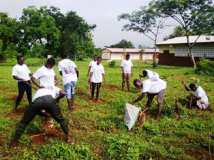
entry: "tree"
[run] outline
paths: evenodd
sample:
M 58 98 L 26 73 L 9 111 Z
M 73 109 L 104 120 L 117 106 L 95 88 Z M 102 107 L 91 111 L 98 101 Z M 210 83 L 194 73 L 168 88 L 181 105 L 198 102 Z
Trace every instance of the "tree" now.
M 59 42 L 60 44 L 57 50 L 58 53 L 63 54 L 67 54 L 74 58 L 80 58 L 89 56 L 89 54 L 93 54 L 95 49 L 93 44 L 91 31 L 97 26 L 95 25 L 90 25 L 81 17 L 76 14 L 76 12 L 71 11 L 66 14 L 66 15 L 62 14 L 58 8 L 54 7 L 46 8 L 48 7 L 43 7 L 39 10 L 46 13 L 54 18 L 58 29 L 59 29 L 60 33 L 60 38 Z
M 192 50 L 193 47 L 202 34 L 212 34 L 214 31 L 213 27 L 214 25 L 214 8 L 213 1 L 211 0 L 159 0 L 155 0 L 150 3 L 150 8 L 154 8 L 152 9 L 156 11 L 156 17 L 169 18 L 171 18 L 177 22 L 181 28 L 187 40 L 187 50 L 188 56 L 192 58 L 191 59 L 195 68 L 197 67 L 196 64 Z M 194 42 L 190 42 L 190 38 L 191 34 L 198 35 Z
M 185 32 L 182 27 L 178 26 L 177 25 L 174 29 L 173 33 L 168 36 L 164 38 L 164 40 L 171 39 L 177 37 L 185 36 Z M 192 35 L 193 35 L 193 34 L 192 33 Z
M 17 39 L 17 27 L 18 23 L 17 23 L 16 19 L 11 18 L 5 13 L 0 13 L 0 34 L 1 46 L 1 50 L 0 57 L 1 59 L 5 58 L 4 52 L 6 51 L 8 47 L 11 43 L 15 44 Z
M 155 52 L 153 60 L 153 64 L 154 68 L 157 64 L 156 57 L 156 51 L 157 47 L 156 46 L 159 33 L 160 29 L 164 28 L 163 27 L 163 22 L 162 18 L 157 19 L 156 11 L 150 6 L 143 6 L 145 7 L 141 7 L 139 10 L 135 11 L 130 14 L 123 14 L 119 16 L 119 20 L 123 19 L 128 21 L 128 24 L 124 25 L 123 28 L 125 30 L 130 31 L 135 31 L 143 34 L 147 37 L 153 41 L 155 48 Z
M 135 48 L 132 42 L 130 41 L 128 41 L 124 39 L 119 42 L 115 44 L 108 46 L 111 48 Z
M 20 19 L 21 24 L 20 26 L 20 30 L 21 32 L 19 38 L 18 49 L 23 52 L 26 52 L 26 49 L 31 50 L 33 46 L 33 45 L 37 45 L 39 44 L 45 47 L 44 57 L 48 54 L 51 54 L 56 55 L 57 53 L 56 51 L 59 45 L 59 40 L 60 34 L 59 30 L 56 25 L 54 18 L 49 15 L 45 12 L 43 12 L 40 10 L 32 6 L 27 8 L 23 10 L 23 13 Z

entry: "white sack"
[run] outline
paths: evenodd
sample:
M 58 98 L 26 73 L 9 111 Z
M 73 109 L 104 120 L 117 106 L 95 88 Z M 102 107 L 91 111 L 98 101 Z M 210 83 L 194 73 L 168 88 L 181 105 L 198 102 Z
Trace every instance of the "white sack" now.
M 142 108 L 140 108 L 128 103 L 126 103 L 125 110 L 125 116 L 124 118 L 125 124 L 128 128 L 128 130 L 132 130 L 131 129 L 135 124 L 138 118 L 138 115 L 141 109 Z

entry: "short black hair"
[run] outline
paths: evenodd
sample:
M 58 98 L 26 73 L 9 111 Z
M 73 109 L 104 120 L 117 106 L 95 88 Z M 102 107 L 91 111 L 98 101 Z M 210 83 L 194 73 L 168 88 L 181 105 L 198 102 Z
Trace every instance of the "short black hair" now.
M 55 59 L 51 57 L 52 58 L 48 58 L 46 63 L 47 65 L 51 65 L 54 66 L 55 64 Z
M 97 59 L 102 59 L 102 57 L 101 56 L 97 56 Z
M 143 77 L 145 77 L 149 74 L 148 73 L 146 70 L 143 70 L 142 74 L 143 72 Z
M 126 54 L 126 58 L 130 58 L 130 54 Z
M 62 55 L 61 53 L 61 57 L 62 59 L 67 58 L 67 54 L 63 53 Z
M 17 60 L 18 62 L 20 58 L 24 57 L 24 55 L 22 54 L 18 54 L 16 58 Z
M 192 83 L 188 85 L 190 86 L 189 87 L 190 89 L 197 88 L 196 84 Z

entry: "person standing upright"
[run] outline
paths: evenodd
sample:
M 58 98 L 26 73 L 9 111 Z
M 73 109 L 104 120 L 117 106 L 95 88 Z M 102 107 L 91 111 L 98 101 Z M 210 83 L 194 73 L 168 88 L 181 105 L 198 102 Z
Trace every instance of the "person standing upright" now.
M 90 72 L 90 76 L 89 77 L 88 82 L 91 83 L 92 88 L 91 89 L 91 99 L 94 99 L 94 94 L 96 89 L 96 99 L 94 100 L 98 101 L 99 100 L 100 88 L 102 83 L 104 79 L 104 76 L 105 74 L 103 65 L 101 63 L 102 59 L 101 57 L 97 57 L 97 61 L 95 65 L 91 68 Z
M 28 101 L 29 103 L 30 104 L 32 100 L 32 91 L 30 78 L 31 76 L 31 72 L 27 66 L 24 62 L 24 56 L 22 55 L 18 55 L 17 58 L 17 64 L 13 67 L 12 71 L 12 75 L 14 79 L 18 81 L 18 95 L 16 99 L 14 109 L 16 110 L 22 99 L 24 94 L 24 92 L 26 92 Z
M 127 90 L 130 91 L 130 78 L 132 73 L 132 69 L 133 65 L 131 61 L 130 56 L 128 53 L 125 58 L 126 59 L 121 62 L 122 79 L 122 89 L 123 91 L 126 83 L 127 86 Z
M 72 60 L 68 59 L 66 55 L 63 55 L 61 56 L 62 60 L 58 63 L 58 67 L 60 74 L 63 78 L 64 88 L 66 94 L 68 105 L 69 110 L 73 110 L 74 108 L 74 97 L 76 84 L 79 76 L 79 72 L 76 65 Z

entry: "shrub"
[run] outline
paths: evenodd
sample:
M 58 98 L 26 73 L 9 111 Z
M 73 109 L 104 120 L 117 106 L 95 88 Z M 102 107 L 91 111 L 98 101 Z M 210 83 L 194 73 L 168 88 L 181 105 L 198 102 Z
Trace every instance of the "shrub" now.
M 74 160 L 78 159 L 87 160 L 92 160 L 93 158 L 89 148 L 88 145 L 82 145 L 84 144 L 79 145 L 75 144 L 76 145 L 70 145 L 65 143 L 59 142 L 53 142 L 53 143 L 42 146 L 39 151 L 39 155 L 40 159 L 52 159 L 69 160 Z
M 196 73 L 200 74 L 211 75 L 213 76 L 214 74 L 214 61 L 208 60 L 209 59 L 204 59 L 200 61 L 197 66 Z
M 116 61 L 112 60 L 108 62 L 109 67 L 114 68 L 116 65 Z

